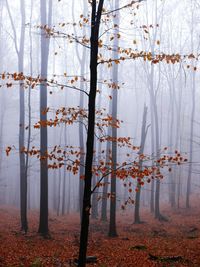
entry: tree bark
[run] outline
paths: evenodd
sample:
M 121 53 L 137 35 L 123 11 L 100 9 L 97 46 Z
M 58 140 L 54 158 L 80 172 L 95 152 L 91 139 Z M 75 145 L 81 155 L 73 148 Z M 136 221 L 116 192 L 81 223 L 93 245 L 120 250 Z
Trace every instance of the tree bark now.
M 49 234 L 48 223 L 48 167 L 47 152 L 48 148 L 47 131 L 47 127 L 41 127 L 40 132 L 40 151 L 42 159 L 40 163 L 40 211 L 39 228 L 38 232 L 44 236 L 46 236 Z M 46 36 L 45 32 L 42 28 L 41 33 L 41 75 L 42 79 L 47 79 L 48 64 L 49 44 L 49 40 Z M 40 121 L 47 121 L 47 116 L 46 112 L 42 112 L 47 109 L 47 84 L 45 81 L 41 83 L 40 90 Z M 40 2 L 41 22 L 42 27 L 47 24 L 46 0 L 41 0 Z M 49 15 L 48 24 L 51 25 L 52 0 L 49 0 Z
M 117 155 L 117 142 L 112 142 L 112 165 L 113 171 L 111 175 L 111 188 L 110 209 L 110 218 L 109 231 L 108 235 L 111 237 L 115 237 L 117 236 L 116 223 L 116 177 Z M 117 106 L 118 94 L 117 89 L 113 89 L 112 94 L 112 117 L 114 121 L 117 117 Z M 118 56 L 117 49 L 119 45 L 119 39 L 117 38 L 118 30 L 119 29 L 117 26 L 117 30 L 115 32 L 114 47 L 113 58 L 117 58 Z M 113 78 L 113 82 L 117 84 L 118 82 L 118 64 L 114 63 L 113 68 L 113 74 L 112 72 Z M 116 127 L 112 127 L 112 135 L 113 139 L 117 139 L 117 129 Z M 113 23 L 119 26 L 119 12 L 118 14 L 114 16 Z M 119 1 L 115 0 L 114 10 L 118 10 L 119 6 Z
M 144 106 L 143 117 L 142 127 L 141 136 L 141 140 L 140 149 L 138 153 L 140 155 L 144 153 L 144 149 L 146 138 L 147 131 L 146 126 L 147 112 L 147 108 L 148 107 Z M 136 192 L 135 205 L 134 223 L 137 224 L 141 222 L 140 219 L 140 203 L 141 189 L 141 185 L 139 181 L 137 183 L 137 188 L 140 189 Z M 139 168 L 141 172 L 142 170 L 142 161 L 140 158 L 139 163 Z
M 24 96 L 24 88 L 22 80 L 19 85 L 19 114 L 20 112 L 19 119 L 19 149 L 20 171 L 20 209 L 21 229 L 22 231 L 27 232 L 28 228 L 27 215 L 27 175 L 25 169 L 25 157 L 24 153 L 21 153 L 21 151 L 24 147 L 24 138 L 25 132 L 24 134 L 25 126 L 25 115 L 24 110 L 25 112 L 24 101 L 25 103 Z M 24 54 L 25 32 L 25 4 L 24 0 L 20 0 L 21 25 L 21 29 L 19 49 L 18 49 L 16 29 L 13 21 L 9 6 L 8 1 L 6 1 L 6 4 L 14 36 L 14 40 L 15 50 L 17 54 L 18 60 L 18 69 L 19 73 L 23 73 L 24 67 Z
M 98 46 L 99 30 L 102 11 L 104 0 L 100 0 L 97 8 L 97 1 L 93 0 L 92 3 L 91 31 L 91 37 L 90 42 L 91 46 L 90 57 L 90 88 L 88 104 L 88 128 L 86 146 L 86 158 L 85 169 L 84 190 L 82 214 L 81 226 L 80 241 L 79 253 L 78 266 L 83 267 L 86 265 L 86 257 L 88 241 L 89 219 L 90 215 L 91 203 L 91 192 L 92 170 L 93 157 L 94 139 L 95 113 L 96 96 L 97 86 L 97 74 Z

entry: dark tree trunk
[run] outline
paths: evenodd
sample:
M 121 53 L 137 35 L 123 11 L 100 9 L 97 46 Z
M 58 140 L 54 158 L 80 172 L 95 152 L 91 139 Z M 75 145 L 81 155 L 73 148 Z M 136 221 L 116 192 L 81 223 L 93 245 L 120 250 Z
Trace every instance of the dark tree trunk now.
M 44 236 L 48 235 L 49 231 L 48 226 L 48 170 L 47 151 L 48 147 L 47 132 L 47 127 L 41 127 L 40 134 L 40 151 L 42 159 L 40 165 L 40 211 L 39 228 L 38 232 Z M 46 36 L 45 30 L 41 30 L 41 75 L 42 79 L 47 79 L 48 64 L 49 44 L 49 40 Z M 46 112 L 42 112 L 47 109 L 47 85 L 45 81 L 41 83 L 40 90 L 40 121 L 47 121 L 47 116 Z M 42 27 L 47 24 L 46 4 L 46 0 L 40 0 L 41 22 Z M 52 0 L 49 0 L 49 18 L 48 24 L 51 25 L 50 21 L 52 16 L 51 12 L 52 8 Z
M 113 166 L 112 164 L 113 171 L 111 175 L 111 188 L 110 209 L 110 218 L 109 231 L 108 235 L 111 237 L 115 237 L 117 236 L 116 223 L 116 192 L 116 176 L 117 156 L 117 142 L 112 142 L 112 160 Z M 117 106 L 118 94 L 117 89 L 113 89 L 112 96 L 112 116 L 114 121 L 117 117 Z M 117 58 L 118 56 L 117 49 L 119 45 L 119 39 L 117 38 L 118 30 L 118 26 L 117 29 L 115 33 L 114 45 L 115 49 L 113 53 L 113 58 Z M 118 64 L 114 63 L 113 68 L 113 82 L 117 84 L 118 82 Z M 112 127 L 112 136 L 114 139 L 117 138 L 117 129 L 116 127 Z M 119 12 L 117 15 L 115 14 L 113 22 L 114 24 L 119 25 Z M 119 6 L 119 1 L 115 0 L 114 10 L 118 10 Z
M 95 108 L 97 85 L 97 67 L 98 47 L 98 43 L 100 22 L 104 0 L 100 0 L 97 9 L 97 1 L 93 0 L 92 3 L 91 31 L 91 37 L 90 41 L 91 45 L 90 64 L 90 87 L 88 107 L 88 127 L 86 147 L 86 159 L 85 170 L 84 191 L 82 213 L 81 227 L 80 240 L 79 254 L 78 265 L 80 267 L 84 267 L 86 264 L 86 258 L 88 241 L 89 221 L 91 205 L 91 193 L 92 171 L 93 156 L 94 140 L 95 113 Z

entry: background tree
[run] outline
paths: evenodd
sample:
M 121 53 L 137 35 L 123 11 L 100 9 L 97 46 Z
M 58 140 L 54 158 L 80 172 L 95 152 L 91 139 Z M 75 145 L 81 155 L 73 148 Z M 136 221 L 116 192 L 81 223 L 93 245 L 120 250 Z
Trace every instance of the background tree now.
M 46 155 L 47 155 L 48 148 L 47 131 L 47 127 L 41 127 L 40 134 L 40 151 L 42 159 L 40 165 L 40 213 L 39 228 L 38 232 L 43 235 L 47 235 L 49 231 L 48 226 L 48 164 Z M 43 79 L 47 79 L 48 69 L 49 42 L 51 41 L 47 38 L 45 30 L 41 28 L 41 76 Z M 45 80 L 40 87 L 40 121 L 47 121 L 47 114 L 45 111 L 47 108 L 47 85 Z M 48 18 L 47 15 L 47 0 L 43 1 L 41 0 L 40 3 L 41 21 L 41 25 L 51 25 L 52 13 L 52 0 L 49 0 L 48 13 Z
M 21 25 L 21 29 L 20 38 L 19 49 L 18 46 L 17 39 L 17 35 L 10 8 L 7 0 L 6 4 L 14 36 L 13 40 L 14 40 L 15 49 L 18 59 L 18 69 L 19 73 L 23 73 L 24 69 L 24 53 L 25 31 L 25 4 L 24 0 L 20 0 Z M 19 152 L 20 168 L 20 204 L 21 226 L 21 230 L 27 232 L 28 228 L 27 213 L 27 174 L 25 166 L 25 157 L 24 153 Z M 20 82 L 19 89 L 19 105 L 20 109 L 19 120 L 19 151 L 21 151 L 25 145 L 24 140 L 25 132 L 24 134 L 25 128 L 25 118 L 24 87 L 23 82 Z

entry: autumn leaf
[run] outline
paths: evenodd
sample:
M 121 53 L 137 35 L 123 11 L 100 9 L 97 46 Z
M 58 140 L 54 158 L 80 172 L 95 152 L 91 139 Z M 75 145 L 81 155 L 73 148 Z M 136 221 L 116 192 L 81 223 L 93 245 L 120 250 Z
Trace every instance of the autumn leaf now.
M 9 145 L 6 149 L 6 156 L 9 156 L 11 149 L 11 147 Z

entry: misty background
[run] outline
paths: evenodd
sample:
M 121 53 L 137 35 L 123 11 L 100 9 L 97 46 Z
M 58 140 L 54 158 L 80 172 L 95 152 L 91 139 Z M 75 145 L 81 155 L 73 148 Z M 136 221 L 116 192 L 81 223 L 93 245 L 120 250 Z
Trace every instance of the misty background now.
M 190 206 L 199 194 L 200 180 L 199 182 L 200 128 L 199 62 L 200 30 L 200 2 L 195 0 L 173 1 L 148 0 L 140 3 L 139 7 L 122 9 L 119 13 L 119 27 L 114 27 L 112 16 L 103 16 L 100 37 L 103 44 L 99 51 L 101 58 L 108 60 L 114 57 L 111 50 L 116 49 L 113 36 L 118 39 L 119 50 L 126 50 L 150 53 L 154 56 L 159 54 L 180 55 L 182 59 L 178 62 L 168 62 L 153 63 L 148 58 L 140 57 L 133 59 L 122 60 L 118 64 L 118 80 L 114 83 L 112 72 L 114 61 L 110 67 L 106 62 L 98 65 L 98 82 L 97 109 L 102 110 L 104 115 L 110 114 L 110 104 L 117 106 L 117 118 L 121 121 L 120 126 L 117 130 L 117 136 L 129 137 L 133 145 L 140 146 L 144 104 L 148 107 L 147 116 L 148 133 L 144 149 L 144 154 L 154 157 L 158 150 L 162 151 L 166 147 L 169 155 L 178 151 L 189 161 L 181 166 L 173 166 L 170 173 L 167 168 L 162 170 L 164 177 L 161 181 L 160 203 L 180 207 L 186 207 L 186 194 L 191 194 Z M 47 27 L 53 29 L 52 34 L 43 37 L 49 38 L 48 81 L 54 80 L 61 85 L 75 86 L 89 92 L 89 59 L 90 51 L 87 47 L 90 36 L 90 6 L 86 0 L 62 1 L 52 0 L 51 24 Z M 40 8 L 39 1 L 24 0 L 24 16 L 20 9 L 20 1 L 8 0 L 0 0 L 0 74 L 18 73 L 20 56 L 19 50 L 22 28 L 25 29 L 24 50 L 24 62 L 23 73 L 28 76 L 37 77 L 40 73 L 40 45 L 41 31 Z M 19 185 L 20 181 L 19 164 L 19 82 L 9 78 L 1 79 L 0 101 L 0 204 L 7 204 L 19 207 L 20 196 Z M 64 167 L 57 169 L 49 169 L 49 209 L 59 214 L 79 211 L 79 186 L 80 172 L 78 171 L 75 175 Z M 87 95 L 78 90 L 49 83 L 48 89 L 48 119 L 54 118 L 57 109 L 81 106 L 87 110 Z M 40 106 L 39 92 L 40 88 L 37 84 L 33 88 L 29 86 L 24 88 L 25 96 L 25 146 L 27 147 L 28 134 L 31 127 L 30 147 L 35 147 L 39 149 L 40 141 L 39 129 L 34 127 L 40 119 Z M 80 118 L 71 124 L 61 123 L 55 127 L 48 127 L 48 148 L 50 152 L 56 145 L 67 150 L 80 150 L 80 133 L 79 128 Z M 28 207 L 32 209 L 39 209 L 40 179 L 40 168 L 37 156 L 30 156 L 28 167 Z M 119 147 L 117 153 L 117 160 L 120 164 L 126 161 L 132 161 L 139 156 L 137 152 L 124 147 Z M 123 180 L 117 182 L 117 204 L 119 208 L 130 194 L 134 199 L 134 192 L 128 192 Z M 106 142 L 99 142 L 99 138 L 103 133 L 97 129 L 95 145 L 96 149 L 95 163 L 105 159 L 101 152 L 106 149 Z M 143 207 L 149 207 L 152 188 L 152 183 L 145 183 L 141 191 L 141 202 Z M 112 90 L 118 90 L 118 102 L 114 103 L 112 96 Z M 82 137 L 85 145 L 87 124 L 84 120 Z M 106 10 L 112 10 L 113 1 L 105 1 Z M 97 200 L 102 193 L 102 188 L 99 188 L 99 193 L 94 194 Z M 8 157 L 6 153 L 6 147 L 12 147 Z M 187 183 L 191 183 L 191 188 L 188 193 Z M 120 1 L 121 6 L 125 5 L 128 1 Z M 98 202 L 99 211 L 101 204 L 101 198 Z M 175 200 L 172 204 L 172 190 Z M 109 127 L 105 127 L 103 131 L 107 132 Z M 118 55 L 124 56 L 126 52 Z M 137 181 L 131 181 L 136 185 Z

